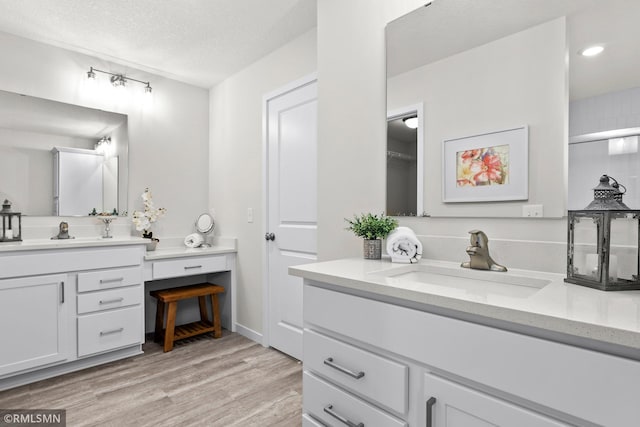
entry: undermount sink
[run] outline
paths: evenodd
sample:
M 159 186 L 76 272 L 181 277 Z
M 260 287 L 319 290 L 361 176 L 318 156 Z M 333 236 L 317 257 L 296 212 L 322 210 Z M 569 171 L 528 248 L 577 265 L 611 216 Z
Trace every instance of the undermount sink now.
M 452 267 L 418 264 L 410 264 L 405 266 L 388 269 L 370 273 L 371 275 L 389 278 L 389 283 L 408 284 L 420 284 L 445 288 L 485 297 L 494 296 L 525 298 L 533 295 L 552 282 L 550 279 L 525 276 L 508 272 L 496 272 L 484 270 L 476 270 L 459 267 Z

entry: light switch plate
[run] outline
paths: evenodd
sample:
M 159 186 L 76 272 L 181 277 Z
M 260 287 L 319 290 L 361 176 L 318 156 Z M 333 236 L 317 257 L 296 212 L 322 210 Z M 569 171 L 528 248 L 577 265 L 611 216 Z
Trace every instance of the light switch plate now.
M 248 208 L 247 211 L 247 222 L 249 223 L 253 223 L 253 208 Z

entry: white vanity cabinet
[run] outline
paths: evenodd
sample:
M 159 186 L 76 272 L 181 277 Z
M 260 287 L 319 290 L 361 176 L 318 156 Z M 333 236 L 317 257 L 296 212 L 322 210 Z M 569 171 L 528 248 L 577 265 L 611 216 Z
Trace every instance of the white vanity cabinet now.
M 79 369 L 139 354 L 144 340 L 144 290 L 143 271 L 144 243 L 117 243 L 80 247 L 78 242 L 64 242 L 49 249 L 27 250 L 18 248 L 14 251 L 3 249 L 0 256 L 0 390 L 13 387 Z
M 306 279 L 304 289 L 304 413 L 307 418 L 332 426 L 345 425 L 335 414 L 356 425 L 394 426 L 399 425 L 440 427 L 509 426 L 635 426 L 640 418 L 640 407 L 635 403 L 640 391 L 640 362 L 600 352 L 432 313 L 425 308 L 412 308 L 389 301 L 378 295 L 356 295 L 340 291 L 342 287 Z M 339 364 L 339 369 L 326 365 L 327 358 Z
M 0 378 L 14 372 L 35 368 L 66 360 L 73 355 L 69 344 L 71 332 L 68 326 L 70 320 L 69 299 L 70 288 L 67 274 L 57 274 L 32 277 L 0 280 L 0 322 L 2 326 L 0 350 Z

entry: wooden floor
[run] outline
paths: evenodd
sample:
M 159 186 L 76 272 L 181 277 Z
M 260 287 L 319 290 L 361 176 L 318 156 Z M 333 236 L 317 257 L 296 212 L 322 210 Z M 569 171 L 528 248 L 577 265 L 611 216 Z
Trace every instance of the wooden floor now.
M 149 341 L 144 346 L 146 354 L 0 392 L 0 409 L 67 409 L 67 427 L 86 426 L 270 426 L 301 426 L 302 366 L 296 360 L 274 350 L 266 348 L 237 334 L 224 331 L 223 337 L 215 340 L 208 336 L 192 339 L 185 343 L 177 342 L 173 351 L 164 354 L 160 345 Z

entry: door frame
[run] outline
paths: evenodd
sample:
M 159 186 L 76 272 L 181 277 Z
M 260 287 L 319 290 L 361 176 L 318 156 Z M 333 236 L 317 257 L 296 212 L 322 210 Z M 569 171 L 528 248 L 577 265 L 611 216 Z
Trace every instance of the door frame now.
M 269 184 L 268 177 L 269 173 L 268 154 L 268 104 L 271 100 L 294 90 L 313 83 L 317 81 L 317 73 L 314 72 L 299 79 L 293 81 L 277 89 L 267 93 L 263 96 L 262 105 L 262 178 L 263 185 L 262 192 L 262 207 L 263 211 L 262 220 L 262 228 L 261 237 L 268 232 L 269 220 L 268 204 Z M 262 337 L 262 344 L 265 348 L 270 346 L 270 304 L 269 261 L 269 247 L 263 239 L 262 274 L 262 308 L 263 312 L 262 319 L 263 328 Z
M 418 125 L 416 139 L 417 149 L 416 153 L 417 161 L 417 185 L 416 189 L 417 193 L 417 198 L 416 215 L 419 217 L 424 216 L 428 216 L 424 209 L 424 154 L 425 150 L 424 131 L 424 106 L 422 102 L 418 103 L 387 111 L 387 122 L 393 120 L 413 114 L 416 114 L 418 119 Z M 386 202 L 386 194 L 385 196 L 385 204 Z

